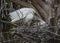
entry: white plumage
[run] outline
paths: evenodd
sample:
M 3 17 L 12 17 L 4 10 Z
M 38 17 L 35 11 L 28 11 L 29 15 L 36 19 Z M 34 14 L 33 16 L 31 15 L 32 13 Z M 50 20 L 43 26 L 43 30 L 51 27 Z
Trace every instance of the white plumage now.
M 10 13 L 11 14 L 9 14 L 12 20 L 11 22 L 13 23 L 21 19 L 25 18 L 25 21 L 23 22 L 27 22 L 32 19 L 33 19 L 34 13 L 36 13 L 34 9 L 32 8 L 22 8 L 20 9 L 15 11 Z
M 29 22 L 30 24 L 30 20 L 31 22 L 33 18 L 35 13 L 37 12 L 32 8 L 22 8 L 17 10 L 13 12 L 12 12 L 9 14 L 12 20 L 11 21 L 12 23 L 16 23 L 15 22 L 20 20 L 24 18 L 25 19 L 24 22 L 27 23 Z M 39 18 L 40 22 L 38 23 L 42 25 L 45 23 L 43 20 Z

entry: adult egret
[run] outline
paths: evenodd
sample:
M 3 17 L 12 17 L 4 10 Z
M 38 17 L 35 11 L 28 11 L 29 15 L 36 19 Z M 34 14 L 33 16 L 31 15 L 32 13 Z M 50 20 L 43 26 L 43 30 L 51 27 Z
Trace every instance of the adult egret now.
M 12 12 L 9 14 L 12 20 L 11 22 L 13 23 L 19 20 L 24 18 L 26 20 L 23 22 L 27 22 L 33 19 L 34 13 L 36 13 L 36 11 L 32 8 L 22 8 L 17 10 L 13 12 Z
M 34 10 L 33 8 L 22 8 L 8 14 L 10 15 L 11 18 L 11 22 L 14 23 L 18 21 L 20 22 L 19 20 L 24 19 L 24 21 L 25 23 L 31 23 L 32 20 L 32 21 L 35 15 L 35 18 L 38 17 L 36 14 L 38 14 L 36 13 L 36 10 Z M 44 23 L 42 19 L 39 19 L 41 22 L 40 23 L 42 24 L 45 23 L 45 22 Z M 43 22 L 43 23 L 42 23 Z

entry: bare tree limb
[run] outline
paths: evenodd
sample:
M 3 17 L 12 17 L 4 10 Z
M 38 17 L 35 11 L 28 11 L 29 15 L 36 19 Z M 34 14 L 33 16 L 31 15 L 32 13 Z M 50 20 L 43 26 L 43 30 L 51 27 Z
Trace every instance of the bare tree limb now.
M 9 22 L 10 21 L 5 21 L 1 20 L 2 23 L 12 24 L 10 25 L 15 26 L 17 27 L 19 25 Z
M 47 13 L 45 12 L 43 8 L 41 8 L 41 6 L 37 3 L 35 3 L 37 2 L 32 0 L 32 2 L 33 6 L 34 6 L 40 15 L 45 22 L 47 18 Z M 33 4 L 33 3 L 34 3 L 35 4 Z
M 29 3 L 23 1 L 17 0 L 10 0 L 13 2 L 18 5 L 21 5 L 25 7 L 32 7 L 33 9 L 33 6 Z

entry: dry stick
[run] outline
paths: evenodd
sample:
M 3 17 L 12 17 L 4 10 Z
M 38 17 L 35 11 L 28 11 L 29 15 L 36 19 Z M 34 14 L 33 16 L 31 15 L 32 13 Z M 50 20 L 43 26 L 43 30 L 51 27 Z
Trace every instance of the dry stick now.
M 5 21 L 1 20 L 2 23 L 5 23 L 10 24 L 17 27 L 19 25 L 9 22 L 10 21 Z
M 1 8 L 0 15 L 0 38 L 1 40 L 0 41 L 4 40 L 4 37 L 2 33 L 3 27 L 3 23 L 1 23 L 2 18 L 4 13 L 3 10 L 4 4 L 4 0 L 0 0 L 1 2 L 1 6 L 0 10 Z
M 46 4 L 41 0 L 37 0 L 39 1 L 36 0 L 36 3 L 38 3 L 44 10 L 47 14 L 49 14 L 48 10 L 50 10 L 51 7 L 47 4 Z M 47 9 L 47 8 L 48 8 L 49 9 Z
M 46 4 L 41 0 L 37 1 L 37 0 L 36 1 L 44 10 L 47 14 L 45 15 L 47 15 L 47 19 L 45 20 L 49 23 L 47 24 L 50 24 L 50 18 L 52 17 L 51 14 L 52 11 L 50 10 L 52 9 L 51 5 Z
M 7 8 L 5 9 L 11 12 L 16 10 L 13 8 Z
M 25 7 L 30 7 L 28 8 L 32 7 L 33 9 L 33 6 L 29 3 L 23 1 L 17 0 L 10 0 L 13 2 L 18 5 L 21 5 Z
M 33 5 L 37 10 L 40 15 L 45 22 L 47 18 L 46 19 L 47 14 L 46 16 L 47 13 L 40 7 L 38 3 L 35 3 L 37 2 L 32 0 L 32 3 Z
M 17 5 L 21 5 L 25 7 L 29 7 L 30 9 L 30 7 L 35 9 L 35 7 L 30 3 L 19 0 L 10 0 L 13 2 Z M 17 4 L 17 2 L 18 2 L 18 3 Z
M 55 0 L 54 6 L 55 10 L 55 18 L 54 16 L 55 20 L 55 24 L 57 27 L 57 21 L 58 15 L 57 11 L 58 7 L 58 2 L 59 1 Z M 56 32 L 57 35 L 59 29 L 57 28 L 55 28 Z
M 34 39 L 36 38 L 30 35 L 24 34 L 20 32 L 21 33 L 17 33 L 14 35 L 23 36 L 20 38 L 26 39 L 30 41 L 37 41 Z

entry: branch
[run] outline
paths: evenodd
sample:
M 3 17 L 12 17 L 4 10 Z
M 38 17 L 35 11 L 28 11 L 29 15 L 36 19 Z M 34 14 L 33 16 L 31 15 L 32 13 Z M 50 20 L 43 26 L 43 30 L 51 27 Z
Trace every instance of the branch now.
M 12 24 L 10 25 L 17 27 L 19 25 L 9 22 L 10 21 L 5 21 L 1 20 L 2 23 Z
M 13 2 L 18 5 L 21 5 L 25 7 L 33 7 L 31 4 L 23 1 L 17 0 L 10 0 Z
M 32 0 L 32 3 L 33 5 L 37 10 L 40 15 L 45 22 L 47 18 L 47 13 L 45 12 L 43 8 L 41 8 L 41 6 L 37 3 L 35 3 L 37 2 Z

